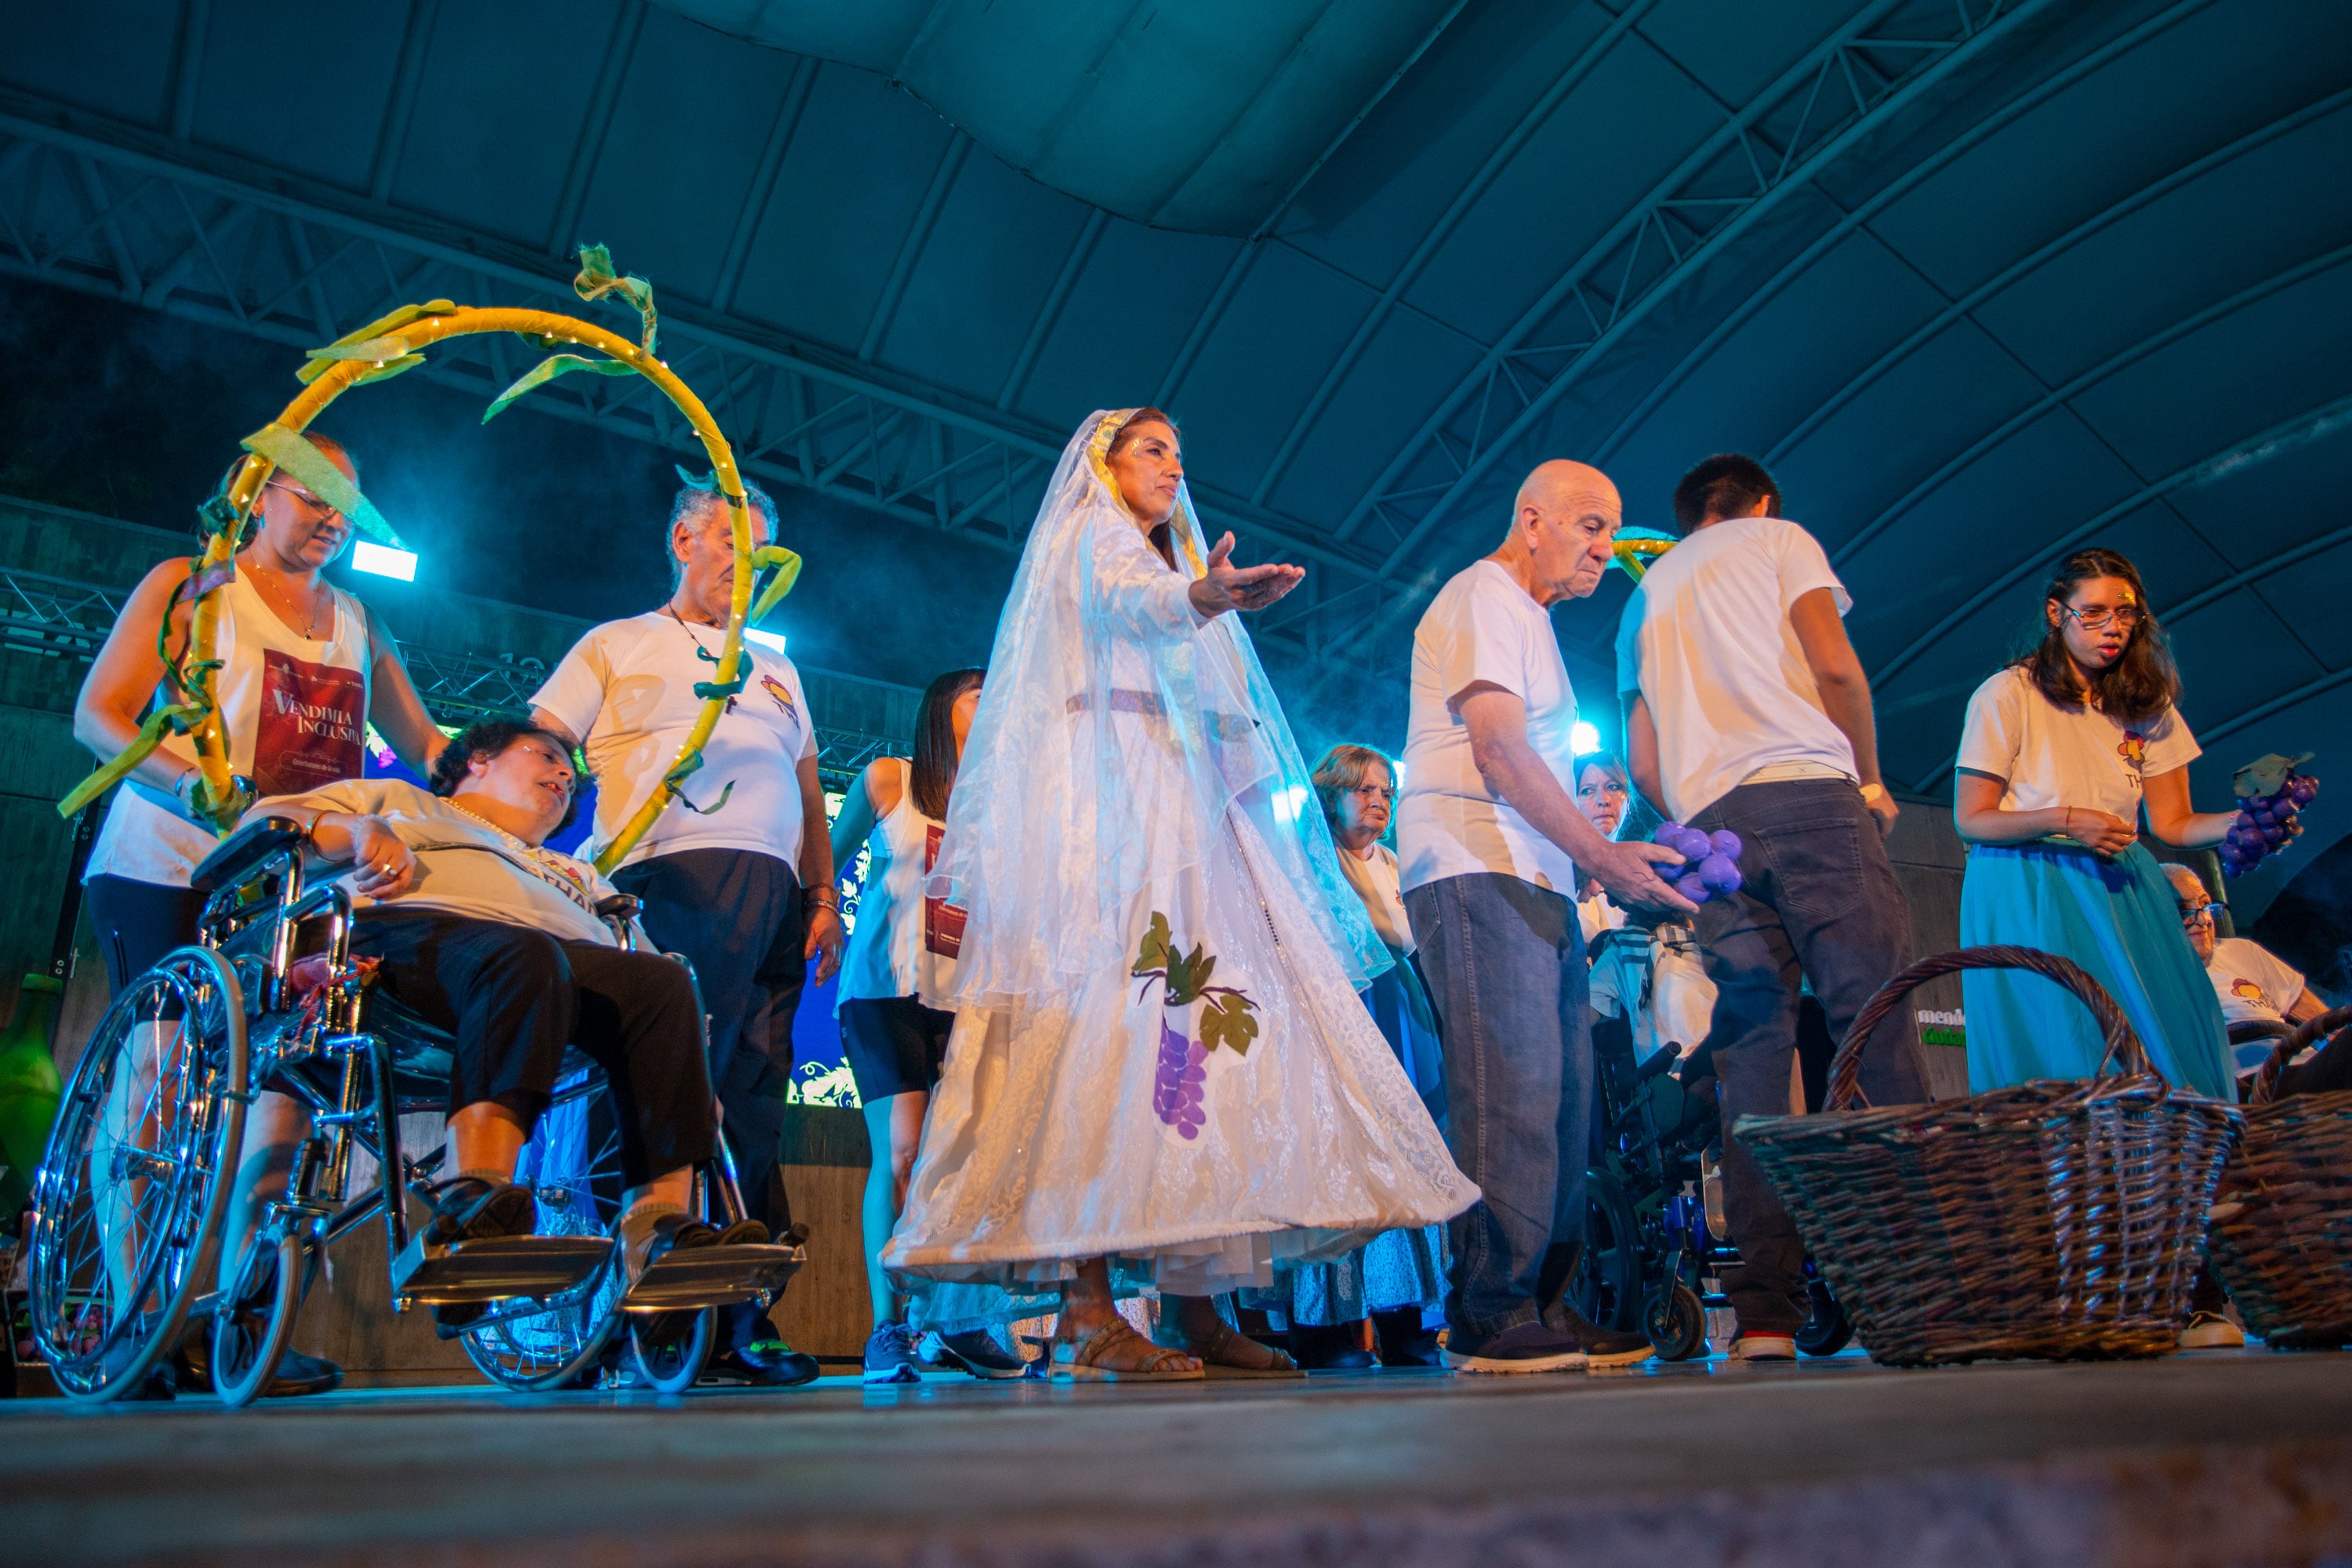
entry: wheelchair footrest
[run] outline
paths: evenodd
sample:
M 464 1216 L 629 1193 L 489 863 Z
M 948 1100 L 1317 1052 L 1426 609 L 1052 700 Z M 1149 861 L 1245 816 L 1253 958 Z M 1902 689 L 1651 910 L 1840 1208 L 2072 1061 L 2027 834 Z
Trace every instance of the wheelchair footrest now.
M 394 1272 L 394 1290 L 412 1303 L 421 1305 L 481 1303 L 521 1297 L 542 1299 L 579 1287 L 612 1257 L 613 1242 L 595 1236 L 531 1236 L 463 1241 L 442 1247 L 423 1247 L 413 1241 Z
M 804 1246 L 756 1245 L 688 1248 L 667 1254 L 651 1265 L 619 1303 L 625 1312 L 645 1313 L 693 1310 L 725 1305 L 763 1295 L 773 1297 L 807 1261 Z

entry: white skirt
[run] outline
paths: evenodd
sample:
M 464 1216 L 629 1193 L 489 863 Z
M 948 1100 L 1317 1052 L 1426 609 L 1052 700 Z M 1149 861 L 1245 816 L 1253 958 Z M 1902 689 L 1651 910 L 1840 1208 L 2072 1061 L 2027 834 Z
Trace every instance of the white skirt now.
M 1249 819 L 1229 811 L 1204 862 L 1153 879 L 1131 900 L 1127 953 L 1069 996 L 1030 996 L 1014 1007 L 960 1011 L 886 1267 L 919 1277 L 1012 1288 L 1069 1279 L 1082 1261 L 1108 1257 L 1121 1281 L 1192 1296 L 1271 1283 L 1276 1268 L 1337 1258 L 1383 1231 L 1436 1224 L 1467 1208 L 1479 1194 L 1460 1173 L 1412 1085 L 1292 888 L 1265 872 L 1269 860 Z

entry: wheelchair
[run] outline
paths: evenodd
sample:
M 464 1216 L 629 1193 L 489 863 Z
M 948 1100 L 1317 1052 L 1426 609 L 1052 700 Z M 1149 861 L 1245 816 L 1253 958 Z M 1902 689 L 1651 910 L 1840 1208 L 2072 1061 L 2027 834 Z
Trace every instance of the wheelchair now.
M 1702 1285 L 1741 1264 L 1723 1218 L 1715 1166 L 1723 1137 L 1711 1047 L 1703 1042 L 1685 1055 L 1662 1047 L 1639 1059 L 1630 1020 L 1603 1018 L 1593 1028 L 1596 1066 L 1594 1156 L 1588 1178 L 1585 1240 L 1568 1286 L 1570 1298 L 1588 1319 L 1612 1331 L 1644 1333 L 1660 1361 L 1683 1361 L 1706 1353 L 1706 1311 L 1729 1308 L 1728 1298 Z M 1853 1338 L 1846 1316 L 1807 1259 L 1808 1320 L 1794 1337 L 1807 1356 L 1836 1355 Z M 1635 926 L 1601 932 L 1593 946 L 1597 957 L 1622 945 L 1628 966 L 1646 977 L 1650 933 Z M 1818 1003 L 1807 995 L 1799 1026 L 1828 1040 L 1826 1019 Z M 1648 1006 L 1646 980 L 1630 1005 Z
M 621 1197 L 617 1128 L 583 1140 L 607 1095 L 601 1073 L 574 1054 L 515 1175 L 536 1195 L 538 1235 L 430 1246 L 411 1226 L 406 1198 L 427 1196 L 446 1147 L 413 1156 L 401 1146 L 401 1115 L 446 1110 L 453 1039 L 379 989 L 351 953 L 353 906 L 341 882 L 305 887 L 302 826 L 276 816 L 247 823 L 214 850 L 192 879 L 207 898 L 196 944 L 173 951 L 123 990 L 104 1016 L 79 1061 L 36 1181 L 28 1265 L 33 1333 L 65 1394 L 96 1404 L 137 1389 L 179 1342 L 190 1320 L 211 1317 L 213 1382 L 225 1405 L 243 1406 L 268 1386 L 328 1245 L 372 1222 L 383 1226 L 392 1307 L 478 1307 L 460 1336 L 468 1360 L 497 1384 L 525 1393 L 585 1385 L 629 1363 L 655 1392 L 680 1394 L 698 1378 L 711 1349 L 718 1308 L 750 1300 L 765 1309 L 806 1260 L 798 1233 L 780 1244 L 692 1248 L 659 1258 L 630 1287 L 612 1233 Z M 260 1205 L 252 1241 L 226 1277 L 218 1267 L 247 1110 L 263 1089 L 292 1096 L 311 1111 L 312 1133 L 299 1145 L 284 1198 Z M 695 1170 L 691 1211 L 723 1228 L 744 1213 L 723 1136 L 716 1158 Z M 629 946 L 635 900 L 613 899 L 598 910 Z M 355 1150 L 375 1159 L 375 1176 L 349 1197 Z

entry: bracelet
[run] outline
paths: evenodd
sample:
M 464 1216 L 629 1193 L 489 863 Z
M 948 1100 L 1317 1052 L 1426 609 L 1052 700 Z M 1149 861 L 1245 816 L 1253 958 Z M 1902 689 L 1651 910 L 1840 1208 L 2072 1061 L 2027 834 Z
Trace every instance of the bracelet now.
M 303 830 L 303 836 L 306 841 L 315 842 L 315 829 L 320 820 L 327 815 L 331 814 L 331 808 L 322 808 L 314 813 Z
M 838 891 L 831 887 L 804 889 L 804 898 L 818 907 L 838 911 Z

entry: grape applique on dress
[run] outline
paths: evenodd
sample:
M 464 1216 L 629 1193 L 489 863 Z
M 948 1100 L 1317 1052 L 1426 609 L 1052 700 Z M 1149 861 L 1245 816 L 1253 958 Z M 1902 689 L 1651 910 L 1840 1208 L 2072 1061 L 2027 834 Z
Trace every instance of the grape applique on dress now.
M 1164 986 L 1162 1016 L 1155 1072 L 1153 1107 L 1156 1117 L 1188 1141 L 1195 1139 L 1205 1121 L 1203 1105 L 1208 1052 L 1223 1046 L 1244 1057 L 1259 1031 L 1255 1004 L 1239 988 L 1209 984 L 1217 960 L 1198 944 L 1187 954 L 1173 938 L 1168 916 L 1155 910 L 1130 973 L 1144 980 L 1139 1001 L 1155 979 Z M 1182 1014 L 1196 1002 L 1202 1002 L 1199 1041 L 1191 1038 Z

